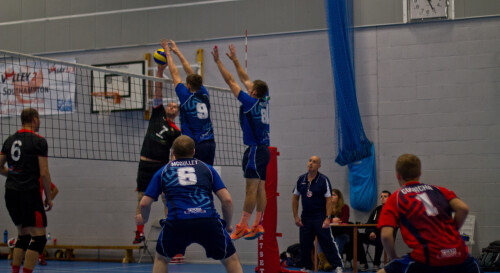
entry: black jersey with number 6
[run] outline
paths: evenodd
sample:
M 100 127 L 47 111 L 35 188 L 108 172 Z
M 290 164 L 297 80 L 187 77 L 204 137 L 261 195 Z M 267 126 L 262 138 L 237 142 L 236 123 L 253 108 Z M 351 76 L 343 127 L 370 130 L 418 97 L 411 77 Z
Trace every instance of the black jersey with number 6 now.
M 45 139 L 32 131 L 23 129 L 8 137 L 4 143 L 1 152 L 7 156 L 8 174 L 5 188 L 20 191 L 27 191 L 40 188 L 40 170 L 38 158 L 39 156 L 48 157 L 48 146 Z

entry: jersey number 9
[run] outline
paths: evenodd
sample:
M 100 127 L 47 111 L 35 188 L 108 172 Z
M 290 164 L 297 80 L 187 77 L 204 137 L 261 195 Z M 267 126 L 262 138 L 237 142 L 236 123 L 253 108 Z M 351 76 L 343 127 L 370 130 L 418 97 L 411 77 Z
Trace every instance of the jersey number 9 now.
M 196 105 L 197 113 L 197 117 L 200 119 L 207 119 L 209 114 L 208 111 L 207 107 L 205 103 L 197 103 Z

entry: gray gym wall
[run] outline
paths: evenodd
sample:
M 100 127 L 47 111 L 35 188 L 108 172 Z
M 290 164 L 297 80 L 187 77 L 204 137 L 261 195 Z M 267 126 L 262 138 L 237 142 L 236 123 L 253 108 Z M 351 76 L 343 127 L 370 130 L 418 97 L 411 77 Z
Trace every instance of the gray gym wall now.
M 375 144 L 377 162 L 378 190 L 398 188 L 394 173 L 394 161 L 401 153 L 416 153 L 424 163 L 422 181 L 451 188 L 469 205 L 477 220 L 472 253 L 476 256 L 490 241 L 495 240 L 500 226 L 500 210 L 498 206 L 500 151 L 499 93 L 500 47 L 500 18 L 496 17 L 413 24 L 400 24 L 399 13 L 394 6 L 401 5 L 400 1 L 354 1 L 355 21 L 358 26 L 385 24 L 385 26 L 358 27 L 355 32 L 356 81 L 358 101 L 366 134 Z M 333 186 L 339 188 L 348 200 L 349 192 L 346 168 L 335 165 L 336 144 L 334 122 L 333 84 L 323 1 L 299 1 L 238 1 L 189 9 L 169 9 L 125 15 L 71 19 L 34 24 L 0 25 L 0 48 L 29 53 L 41 53 L 52 58 L 76 58 L 78 63 L 89 64 L 142 60 L 145 53 L 154 51 L 160 38 L 165 37 L 180 41 L 179 47 L 190 61 L 194 62 L 196 49 L 203 48 L 205 61 L 204 79 L 207 85 L 226 86 L 211 59 L 210 50 L 217 43 L 224 53 L 229 42 L 236 45 L 240 59 L 244 56 L 244 42 L 241 36 L 248 28 L 248 69 L 251 79 L 266 79 L 271 89 L 271 144 L 279 149 L 278 166 L 278 231 L 284 234 L 278 240 L 281 251 L 298 240 L 298 229 L 294 224 L 291 208 L 291 192 L 298 176 L 304 172 L 308 156 L 318 154 L 323 160 L 321 171 L 330 177 Z M 85 160 L 51 159 L 49 163 L 53 179 L 61 191 L 48 215 L 49 225 L 48 229 L 60 244 L 130 244 L 133 236 L 136 200 L 134 191 L 137 163 L 109 162 Z M 0 20 L 4 22 L 34 18 L 145 6 L 165 5 L 165 1 L 48 1 L 1 1 Z M 223 167 L 222 176 L 235 201 L 234 223 L 239 220 L 245 192 L 240 168 Z M 494 1 L 456 1 L 455 6 L 462 6 L 462 17 L 492 15 L 489 11 L 498 11 L 498 3 Z M 256 243 L 240 240 L 235 243 L 241 259 L 245 263 L 256 263 Z M 0 230 L 7 228 L 12 236 L 15 232 L 5 207 L 0 207 Z M 191 261 L 207 261 L 200 247 L 189 247 L 186 257 Z M 365 8 L 373 2 L 384 3 L 393 7 L 390 13 L 376 5 L 368 15 Z M 352 221 L 366 221 L 367 214 L 351 210 Z M 161 205 L 156 203 L 152 218 L 162 216 Z M 397 239 L 399 254 L 407 251 L 401 239 Z M 230 72 L 235 72 L 226 56 L 222 57 Z M 486 3 L 486 7 L 479 14 L 476 9 Z

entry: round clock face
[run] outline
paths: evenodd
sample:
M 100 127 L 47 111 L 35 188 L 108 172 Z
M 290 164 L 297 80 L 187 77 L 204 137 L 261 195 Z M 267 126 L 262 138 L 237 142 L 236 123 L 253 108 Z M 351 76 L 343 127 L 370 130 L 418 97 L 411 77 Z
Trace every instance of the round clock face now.
M 409 9 L 410 19 L 415 19 L 438 18 L 447 18 L 448 0 L 409 0 L 409 6 L 408 4 Z

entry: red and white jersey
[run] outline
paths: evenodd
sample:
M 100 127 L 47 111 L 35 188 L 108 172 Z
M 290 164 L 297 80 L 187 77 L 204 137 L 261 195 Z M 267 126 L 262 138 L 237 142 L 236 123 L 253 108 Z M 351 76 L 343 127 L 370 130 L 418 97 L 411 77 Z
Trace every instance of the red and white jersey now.
M 379 229 L 385 226 L 389 226 L 395 228 L 399 226 L 401 230 L 403 239 L 408 246 L 413 249 L 410 255 L 417 262 L 433 266 L 440 266 L 453 265 L 463 263 L 468 256 L 468 250 L 455 225 L 452 216 L 452 210 L 449 201 L 457 197 L 455 193 L 445 188 L 431 185 L 423 184 L 417 181 L 413 181 L 407 183 L 390 196 L 383 208 L 378 224 Z

